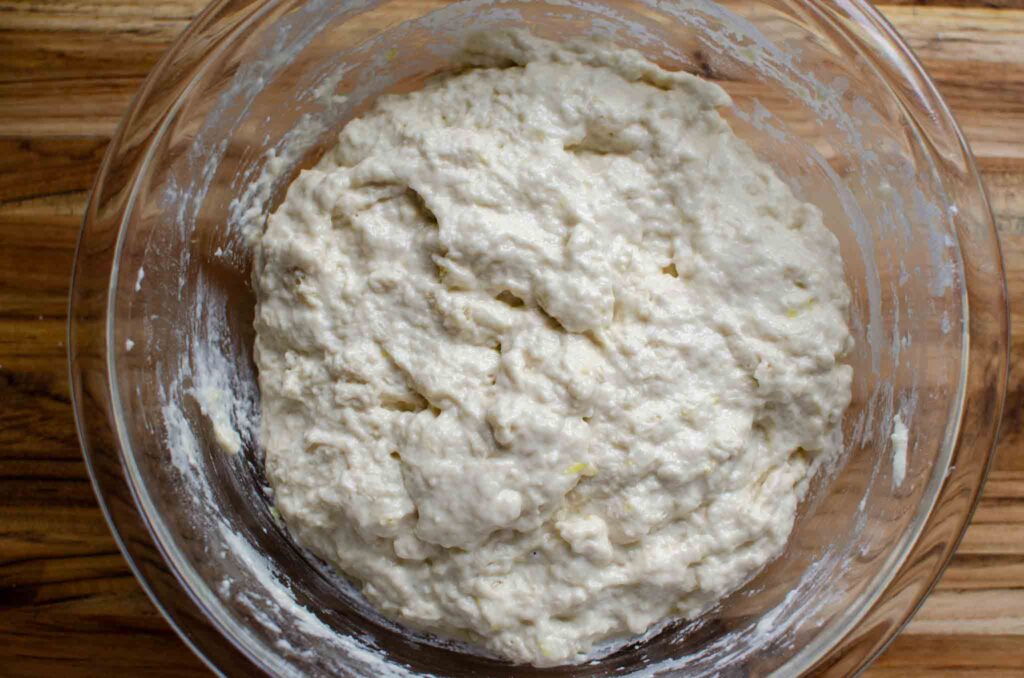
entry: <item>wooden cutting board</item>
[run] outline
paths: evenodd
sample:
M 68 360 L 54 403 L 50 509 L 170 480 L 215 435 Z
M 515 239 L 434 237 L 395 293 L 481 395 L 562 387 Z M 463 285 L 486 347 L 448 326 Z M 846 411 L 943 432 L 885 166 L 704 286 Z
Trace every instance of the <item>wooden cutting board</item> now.
M 109 138 L 140 81 L 206 0 L 0 0 L 0 675 L 209 675 L 149 603 L 118 551 L 97 506 L 82 462 L 69 403 L 65 350 L 67 290 L 74 248 L 87 193 Z M 872 675 L 1024 675 L 1024 238 L 1024 0 L 948 0 L 891 4 L 881 7 L 921 57 L 963 126 L 984 174 L 1002 238 L 1013 317 L 1013 364 L 999 453 L 980 506 L 953 563 L 912 623 L 868 673 Z

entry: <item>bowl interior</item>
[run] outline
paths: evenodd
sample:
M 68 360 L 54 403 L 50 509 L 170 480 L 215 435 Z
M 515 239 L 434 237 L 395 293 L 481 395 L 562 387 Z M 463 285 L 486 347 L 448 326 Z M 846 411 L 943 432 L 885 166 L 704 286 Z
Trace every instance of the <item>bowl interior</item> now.
M 499 26 L 522 25 L 544 37 L 602 36 L 638 50 L 665 67 L 690 71 L 723 85 L 735 102 L 725 113 L 733 127 L 803 198 L 819 206 L 841 246 L 852 305 L 854 393 L 843 427 L 845 452 L 838 466 L 817 480 L 799 515 L 786 552 L 753 580 L 697 621 L 679 622 L 583 667 L 526 671 L 528 675 L 605 675 L 615 672 L 763 673 L 798 670 L 818 660 L 866 611 L 915 541 L 947 471 L 962 407 L 965 360 L 965 276 L 957 230 L 958 198 L 946 189 L 951 140 L 928 137 L 914 116 L 908 85 L 858 46 L 857 32 L 816 2 L 594 1 L 507 2 L 297 1 L 260 4 L 225 35 L 187 35 L 188 48 L 207 50 L 203 68 L 178 92 L 152 143 L 139 149 L 139 173 L 122 179 L 127 205 L 115 255 L 108 344 L 125 465 L 139 506 L 168 563 L 216 625 L 261 666 L 280 673 L 360 675 L 413 672 L 452 676 L 524 674 L 523 670 L 406 632 L 375 615 L 351 588 L 294 545 L 270 508 L 256 433 L 259 407 L 252 354 L 251 237 L 298 171 L 314 162 L 344 124 L 382 93 L 414 88 L 425 78 L 446 69 L 467 33 Z M 891 440 L 896 416 L 911 430 L 906 457 L 895 454 Z M 236 435 L 242 451 L 224 451 Z

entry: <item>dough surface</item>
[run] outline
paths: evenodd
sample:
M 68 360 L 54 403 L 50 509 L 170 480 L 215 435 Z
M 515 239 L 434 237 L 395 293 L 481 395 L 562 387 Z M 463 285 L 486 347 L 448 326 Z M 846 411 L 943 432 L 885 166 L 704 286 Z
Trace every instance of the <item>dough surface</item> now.
M 386 96 L 340 132 L 338 145 L 293 182 L 258 244 L 256 340 L 266 469 L 280 515 L 300 543 L 347 574 L 382 613 L 414 627 L 467 640 L 517 662 L 550 665 L 581 660 L 597 643 L 640 633 L 665 618 L 694 616 L 748 579 L 783 548 L 811 473 L 840 450 L 839 423 L 850 398 L 851 369 L 839 362 L 852 345 L 846 321 L 849 299 L 837 243 L 815 207 L 804 203 L 734 134 L 715 108 L 730 104 L 722 88 L 693 76 L 663 70 L 632 51 L 597 42 L 555 44 L 518 31 L 476 37 L 465 50 L 466 69 L 407 94 Z

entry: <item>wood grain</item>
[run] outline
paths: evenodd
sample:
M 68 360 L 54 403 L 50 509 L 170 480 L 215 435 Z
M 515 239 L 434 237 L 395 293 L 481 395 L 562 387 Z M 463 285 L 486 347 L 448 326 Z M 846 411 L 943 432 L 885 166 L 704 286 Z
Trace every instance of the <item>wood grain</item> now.
M 0 0 L 0 675 L 209 675 L 148 602 L 117 550 L 98 509 L 82 463 L 69 404 L 64 342 L 67 289 L 75 241 L 88 190 L 110 135 L 143 77 L 205 1 L 201 0 Z M 872 676 L 972 675 L 985 676 L 1021 675 L 1024 664 L 1024 0 L 904 1 L 881 7 L 925 63 L 962 124 L 983 170 L 1002 237 L 1011 299 L 1014 344 L 1009 397 L 998 456 L 979 509 L 961 547 L 937 589 L 907 629 L 869 671 Z

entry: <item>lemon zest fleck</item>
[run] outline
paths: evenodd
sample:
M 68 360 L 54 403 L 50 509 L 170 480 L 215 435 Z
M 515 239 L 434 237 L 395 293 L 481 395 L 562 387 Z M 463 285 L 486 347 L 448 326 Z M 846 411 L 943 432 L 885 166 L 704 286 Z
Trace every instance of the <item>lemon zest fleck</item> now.
M 591 477 L 597 475 L 597 469 L 591 464 L 583 462 L 576 462 L 568 467 L 565 472 L 567 475 L 574 475 L 576 474 Z

